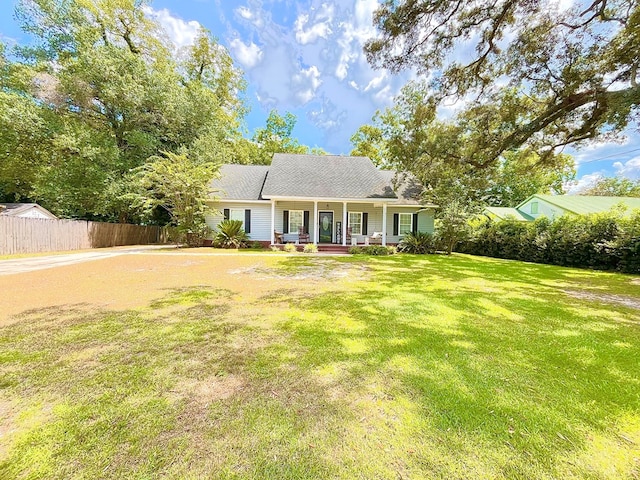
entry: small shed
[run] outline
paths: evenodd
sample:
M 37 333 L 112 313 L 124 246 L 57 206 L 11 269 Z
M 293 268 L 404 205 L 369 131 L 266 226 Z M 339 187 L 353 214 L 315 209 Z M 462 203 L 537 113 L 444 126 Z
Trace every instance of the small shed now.
M 25 218 L 52 219 L 57 219 L 57 217 L 46 209 L 35 203 L 0 203 L 0 216 L 7 216 Z

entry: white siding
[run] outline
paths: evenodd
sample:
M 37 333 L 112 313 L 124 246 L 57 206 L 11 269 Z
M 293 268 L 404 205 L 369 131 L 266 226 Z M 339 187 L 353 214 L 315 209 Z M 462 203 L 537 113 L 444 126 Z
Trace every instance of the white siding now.
M 249 235 L 252 240 L 271 241 L 271 203 L 215 203 L 215 208 L 219 210 L 218 214 L 207 217 L 207 223 L 213 230 L 223 219 L 223 209 L 251 209 L 251 231 Z M 283 215 L 284 210 L 296 210 L 309 211 L 309 232 L 312 242 L 315 237 L 315 231 L 317 223 L 314 217 L 314 202 L 281 201 L 276 203 L 275 214 L 275 231 L 284 232 Z M 368 214 L 367 234 L 353 236 L 359 244 L 363 244 L 366 237 L 382 230 L 382 207 L 371 204 L 347 203 L 347 212 L 360 212 Z M 336 242 L 337 222 L 343 223 L 343 204 L 338 202 L 326 202 L 318 201 L 318 212 L 325 211 L 333 211 L 333 242 Z M 395 213 L 414 213 L 420 208 L 401 208 L 389 206 L 387 210 L 387 243 L 398 243 L 402 237 L 398 235 L 393 236 L 393 219 Z M 434 229 L 434 218 L 433 211 L 420 211 L 418 217 L 418 231 L 432 233 Z M 284 241 L 289 242 L 295 242 L 298 238 L 298 232 L 284 233 Z
M 248 234 L 250 239 L 256 241 L 271 241 L 271 203 L 247 203 L 239 202 L 237 203 L 215 203 L 214 208 L 220 212 L 215 215 L 207 216 L 206 220 L 208 225 L 214 230 L 214 236 L 217 225 L 224 219 L 223 210 L 227 208 L 234 209 L 251 210 L 251 232 Z

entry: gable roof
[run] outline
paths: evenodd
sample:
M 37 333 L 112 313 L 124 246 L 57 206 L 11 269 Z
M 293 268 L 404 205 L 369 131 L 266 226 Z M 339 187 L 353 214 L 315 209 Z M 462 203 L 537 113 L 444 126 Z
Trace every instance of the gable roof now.
M 530 197 L 515 208 L 520 209 L 524 204 L 528 203 L 531 199 L 536 198 L 561 208 L 575 214 L 583 214 L 598 213 L 607 211 L 617 205 L 621 204 L 630 209 L 640 208 L 640 198 L 628 197 L 604 196 L 559 195 L 549 195 L 535 194 Z
M 0 203 L 0 215 L 9 216 L 19 216 L 27 212 L 32 209 L 36 209 L 37 210 L 46 216 L 52 219 L 58 219 L 55 215 L 43 207 L 35 203 Z
M 214 192 L 214 195 L 219 195 L 231 200 L 262 200 L 261 193 L 269 167 L 262 165 L 249 165 L 227 164 L 221 166 L 219 178 L 213 180 L 210 185 Z
M 498 219 L 503 220 L 509 217 L 513 217 L 515 220 L 522 221 L 533 221 L 534 218 L 519 210 L 515 208 L 509 207 L 485 207 L 485 211 L 495 215 Z
M 290 197 L 338 199 L 397 199 L 396 194 L 368 157 L 324 155 L 275 154 L 262 191 L 263 198 L 285 198 Z

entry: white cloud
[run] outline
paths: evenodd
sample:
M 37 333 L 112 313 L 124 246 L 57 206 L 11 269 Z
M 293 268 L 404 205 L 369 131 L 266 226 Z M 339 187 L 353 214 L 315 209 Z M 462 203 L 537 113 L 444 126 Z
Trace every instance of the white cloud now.
M 177 17 L 172 15 L 168 9 L 155 10 L 148 6 L 142 7 L 146 15 L 159 22 L 166 33 L 177 49 L 179 49 L 193 44 L 201 26 L 200 22 L 194 21 L 185 21 Z
M 240 64 L 249 69 L 253 68 L 260 63 L 263 57 L 263 51 L 255 43 L 251 42 L 247 45 L 238 38 L 231 40 L 230 47 L 231 51 Z
M 292 86 L 295 90 L 295 96 L 299 103 L 303 105 L 311 101 L 314 97 L 318 88 L 321 84 L 320 73 L 316 66 L 312 66 L 307 69 L 303 69 L 292 78 Z
M 582 191 L 594 185 L 598 181 L 605 176 L 600 172 L 595 172 L 593 173 L 584 175 L 577 180 L 578 181 L 573 181 L 568 184 L 564 185 L 564 187 L 568 194 L 577 194 Z
M 319 38 L 327 39 L 333 32 L 331 29 L 331 24 L 333 21 L 334 10 L 333 5 L 323 4 L 321 9 L 313 11 L 313 19 L 308 13 L 304 13 L 298 16 L 294 26 L 296 34 L 296 41 L 301 45 L 317 42 Z M 310 22 L 311 19 L 311 25 L 307 27 Z
M 640 155 L 624 162 L 616 162 L 612 165 L 616 170 L 616 174 L 620 176 L 626 177 L 632 179 L 640 179 Z
M 244 6 L 241 6 L 235 10 L 236 13 L 245 19 L 250 20 L 254 17 L 253 12 L 248 8 Z

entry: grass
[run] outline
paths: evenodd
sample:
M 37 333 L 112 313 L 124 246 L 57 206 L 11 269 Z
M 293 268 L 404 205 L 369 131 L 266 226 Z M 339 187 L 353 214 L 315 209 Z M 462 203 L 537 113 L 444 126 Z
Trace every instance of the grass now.
M 640 309 L 639 277 L 465 256 L 398 256 L 377 258 L 274 256 L 259 261 L 242 256 L 233 272 L 235 283 L 225 277 L 229 263 L 192 284 L 184 280 L 138 308 L 108 310 L 80 305 L 55 306 L 26 311 L 0 333 L 0 478 L 382 478 L 534 478 L 636 479 L 640 477 Z M 150 282 L 140 282 L 140 291 L 152 288 Z M 223 260 L 208 257 L 213 267 Z

